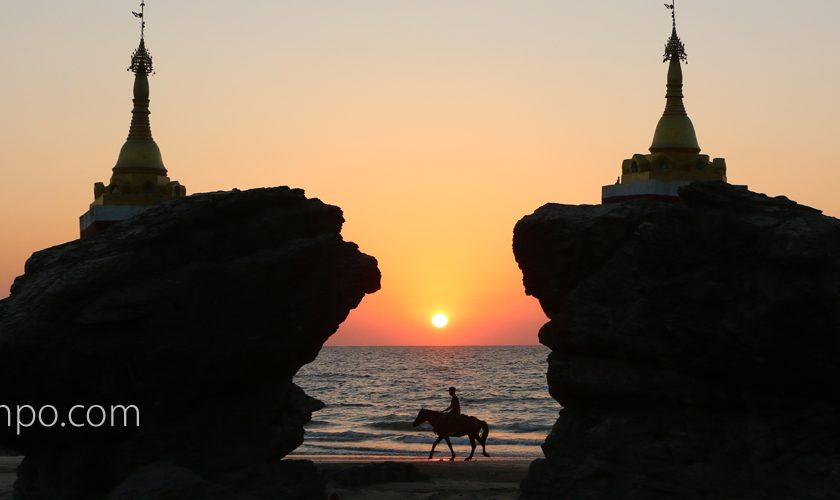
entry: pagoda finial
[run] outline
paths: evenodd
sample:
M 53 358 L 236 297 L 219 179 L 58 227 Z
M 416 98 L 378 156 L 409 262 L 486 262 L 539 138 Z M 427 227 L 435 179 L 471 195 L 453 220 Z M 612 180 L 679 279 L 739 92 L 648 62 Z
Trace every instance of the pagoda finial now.
M 675 4 L 675 0 L 671 0 L 671 4 L 664 4 L 666 8 L 671 11 L 672 23 L 672 33 L 665 46 L 665 53 L 663 57 L 663 63 L 674 59 L 687 62 L 687 56 L 684 45 L 677 34 L 676 23 Z
M 151 55 L 146 48 L 144 39 L 145 31 L 145 0 L 141 0 L 140 7 L 140 12 L 131 11 L 135 17 L 140 19 L 141 37 L 139 47 L 132 53 L 131 63 L 128 70 L 136 74 L 142 74 L 146 75 L 154 73 L 152 59 Z
M 131 12 L 135 17 L 140 19 L 141 35 L 141 39 L 145 38 L 144 37 L 145 23 L 144 11 L 145 5 L 145 1 L 141 0 L 141 4 L 140 5 L 141 9 L 139 13 L 134 11 Z

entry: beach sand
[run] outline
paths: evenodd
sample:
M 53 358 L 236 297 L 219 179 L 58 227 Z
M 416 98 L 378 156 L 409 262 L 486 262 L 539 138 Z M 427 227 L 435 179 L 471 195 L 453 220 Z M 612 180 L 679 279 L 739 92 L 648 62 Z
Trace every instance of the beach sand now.
M 314 460 L 320 470 L 327 475 L 356 467 L 393 461 L 399 464 L 409 464 L 428 477 L 429 481 L 403 482 L 383 482 L 361 485 L 357 487 L 343 487 L 328 483 L 328 494 L 335 493 L 340 500 L 464 500 L 468 499 L 485 500 L 509 500 L 518 498 L 520 494 L 519 483 L 525 476 L 530 460 L 498 459 L 479 457 L 474 461 L 466 462 L 457 459 L 453 462 L 419 460 L 415 458 L 353 457 L 305 457 Z M 0 500 L 11 500 L 16 469 L 21 459 L 17 457 L 0 457 Z
M 379 500 L 446 500 L 476 499 L 509 500 L 518 498 L 520 494 L 520 481 L 525 477 L 531 459 L 518 460 L 478 457 L 474 461 L 466 462 L 457 458 L 453 462 L 436 460 L 432 461 L 402 458 L 388 460 L 403 464 L 409 464 L 428 477 L 429 481 L 401 482 L 380 482 L 349 488 L 328 482 L 328 494 L 336 493 L 340 500 L 358 500 L 362 499 Z M 340 468 L 350 468 L 368 464 L 383 464 L 383 460 L 333 458 L 329 459 L 311 457 L 321 471 L 329 478 L 331 469 Z

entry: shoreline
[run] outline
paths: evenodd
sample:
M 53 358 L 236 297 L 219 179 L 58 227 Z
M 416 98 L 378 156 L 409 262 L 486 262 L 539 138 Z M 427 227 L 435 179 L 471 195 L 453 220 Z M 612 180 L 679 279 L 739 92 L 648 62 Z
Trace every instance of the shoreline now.
M 426 499 L 465 500 L 469 499 L 504 500 L 518 498 L 521 494 L 520 483 L 525 477 L 531 462 L 538 457 L 490 457 L 476 456 L 471 462 L 458 457 L 453 461 L 442 458 L 429 460 L 424 457 L 407 456 L 351 455 L 290 455 L 283 460 L 311 460 L 327 480 L 327 494 L 342 500 L 417 500 Z M 16 478 L 16 469 L 23 457 L 0 456 L 0 500 L 12 500 L 12 485 Z M 336 477 L 351 477 L 359 480 L 358 484 L 350 485 L 342 484 Z
M 466 500 L 470 499 L 493 500 L 508 500 L 517 498 L 521 495 L 520 484 L 527 474 L 532 458 L 512 459 L 508 457 L 498 458 L 477 457 L 471 461 L 440 459 L 429 460 L 415 457 L 387 457 L 384 461 L 377 457 L 345 457 L 332 457 L 328 460 L 314 459 L 316 466 L 326 479 L 328 496 L 332 499 L 347 500 L 429 500 Z M 334 479 L 349 476 L 353 479 L 349 485 Z M 422 475 L 423 479 L 411 478 L 417 474 Z
M 363 454 L 331 455 L 305 454 L 297 454 L 293 453 L 284 457 L 284 460 L 309 460 L 316 463 L 358 463 L 389 462 L 429 463 L 434 463 L 442 461 L 449 462 L 449 453 L 443 454 L 438 450 L 430 461 L 427 456 L 411 455 L 383 455 Z M 483 457 L 478 449 L 472 460 L 465 463 L 479 463 L 484 462 L 517 464 L 522 463 L 529 464 L 533 461 L 544 457 L 542 455 L 529 457 L 507 456 L 498 456 Z M 463 462 L 468 454 L 457 454 L 453 462 Z

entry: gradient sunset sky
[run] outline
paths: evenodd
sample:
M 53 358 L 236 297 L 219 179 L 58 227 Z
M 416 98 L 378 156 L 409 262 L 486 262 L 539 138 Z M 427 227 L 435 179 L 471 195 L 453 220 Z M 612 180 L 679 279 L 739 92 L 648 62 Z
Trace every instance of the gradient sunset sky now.
M 664 105 L 666 67 L 661 58 L 671 25 L 663 0 L 312 0 L 174 1 L 148 0 L 146 40 L 158 73 L 151 78 L 151 125 L 171 178 L 187 186 L 188 193 L 282 185 L 304 188 L 308 195 L 342 207 L 347 221 L 342 234 L 379 260 L 383 290 L 366 298 L 333 338 L 331 344 L 533 344 L 545 319 L 535 299 L 525 296 L 510 244 L 515 221 L 547 202 L 599 203 L 601 186 L 616 181 L 623 158 L 646 152 Z M 107 182 L 129 127 L 133 75 L 125 71 L 140 34 L 132 12 L 139 2 L 119 0 L 4 2 L 0 25 L 2 45 L 0 187 L 0 298 L 33 251 L 78 238 L 78 218 L 93 200 L 93 182 Z M 705 154 L 727 158 L 729 181 L 772 195 L 782 195 L 840 216 L 840 175 L 838 157 L 840 102 L 840 1 L 678 0 L 678 27 L 690 60 L 684 69 L 686 104 Z M 450 326 L 438 331 L 429 321 L 438 310 L 449 314 Z

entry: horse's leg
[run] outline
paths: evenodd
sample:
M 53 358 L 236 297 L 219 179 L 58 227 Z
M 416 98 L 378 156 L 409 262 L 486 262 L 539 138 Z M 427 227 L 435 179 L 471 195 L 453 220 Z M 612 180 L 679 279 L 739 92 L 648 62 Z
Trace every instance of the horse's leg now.
M 482 421 L 482 431 L 479 435 L 479 440 L 482 445 L 482 452 L 485 457 L 491 457 L 486 451 L 486 440 L 489 434 L 489 428 L 486 423 Z
M 467 461 L 471 460 L 474 454 L 476 448 L 476 444 L 474 436 L 470 435 L 469 434 L 469 438 L 471 446 L 471 451 L 470 455 L 466 458 L 465 457 L 465 461 Z
M 450 450 L 451 454 L 451 456 L 450 461 L 454 460 L 455 456 L 455 455 L 449 436 L 446 436 L 445 439 Z
M 432 460 L 433 454 L 437 445 L 443 438 L 443 436 L 438 436 L 438 437 L 435 442 L 434 442 L 432 447 L 428 458 Z

